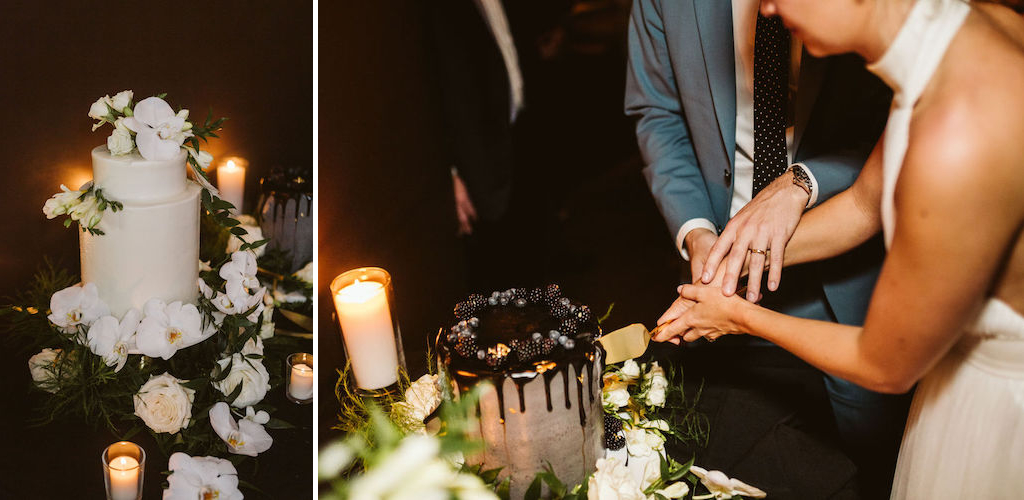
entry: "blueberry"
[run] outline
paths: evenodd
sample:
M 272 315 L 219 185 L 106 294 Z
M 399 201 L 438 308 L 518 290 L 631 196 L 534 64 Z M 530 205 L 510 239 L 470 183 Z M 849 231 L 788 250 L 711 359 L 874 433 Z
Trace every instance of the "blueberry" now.
M 543 337 L 543 335 L 539 332 L 534 332 L 531 337 L 534 341 L 540 341 Z
M 550 330 L 548 333 L 548 337 L 553 340 L 557 340 L 558 338 L 561 334 L 558 330 Z

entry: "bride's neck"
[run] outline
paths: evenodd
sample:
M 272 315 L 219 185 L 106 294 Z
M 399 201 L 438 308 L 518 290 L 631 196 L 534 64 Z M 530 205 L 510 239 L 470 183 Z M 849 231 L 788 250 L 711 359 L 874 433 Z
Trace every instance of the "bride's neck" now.
M 899 32 L 917 0 L 875 0 L 867 28 L 857 44 L 855 51 L 861 55 L 868 63 L 873 63 L 883 56 Z

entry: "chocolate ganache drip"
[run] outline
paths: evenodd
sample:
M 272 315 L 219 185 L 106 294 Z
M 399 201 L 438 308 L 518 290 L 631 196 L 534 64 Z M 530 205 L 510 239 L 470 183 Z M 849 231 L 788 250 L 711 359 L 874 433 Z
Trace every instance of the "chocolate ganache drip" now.
M 511 378 L 516 385 L 519 412 L 528 412 L 524 396 L 524 385 L 540 377 L 544 387 L 547 412 L 553 410 L 551 382 L 560 373 L 563 381 L 566 409 L 571 408 L 570 385 L 575 385 L 581 426 L 586 422 L 584 384 L 589 402 L 594 402 L 594 372 L 597 356 L 594 341 L 601 334 L 599 325 L 588 307 L 564 297 L 558 285 L 549 285 L 544 288 L 515 288 L 493 293 L 489 296 L 474 294 L 455 306 L 455 322 L 450 328 L 441 330 L 437 340 L 437 351 L 463 393 L 485 379 L 491 382 L 496 389 L 501 421 L 505 420 L 506 399 L 504 392 L 505 378 Z

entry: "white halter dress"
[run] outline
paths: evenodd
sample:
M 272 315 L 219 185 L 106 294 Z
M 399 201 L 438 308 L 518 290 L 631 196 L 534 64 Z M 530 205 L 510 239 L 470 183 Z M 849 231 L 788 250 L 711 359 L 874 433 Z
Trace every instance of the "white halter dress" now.
M 981 499 L 1024 498 L 1024 316 L 996 298 L 990 298 L 979 315 L 953 348 L 919 383 L 909 415 L 899 455 L 892 493 L 892 499 Z M 907 148 L 911 116 L 914 105 L 930 80 L 951 41 L 972 9 L 965 0 L 918 0 L 897 36 L 882 58 L 868 67 L 894 90 L 894 100 L 884 134 L 882 215 L 886 244 L 891 244 L 895 226 L 894 191 Z

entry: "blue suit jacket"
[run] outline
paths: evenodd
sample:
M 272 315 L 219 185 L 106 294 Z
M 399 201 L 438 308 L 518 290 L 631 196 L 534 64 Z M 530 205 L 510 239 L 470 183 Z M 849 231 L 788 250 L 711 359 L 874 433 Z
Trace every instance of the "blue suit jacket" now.
M 636 133 L 645 164 L 644 175 L 673 236 L 688 219 L 707 218 L 721 230 L 729 220 L 735 152 L 736 104 L 732 2 L 725 0 L 634 0 L 628 35 L 629 54 L 625 103 L 626 114 L 637 118 Z M 795 162 L 803 162 L 813 173 L 819 189 L 818 204 L 852 185 L 882 131 L 891 96 L 887 88 L 864 68 L 863 62 L 856 56 L 848 55 L 818 59 L 803 52 L 795 105 Z M 841 323 L 861 324 L 885 252 L 878 237 L 843 256 L 816 264 L 828 304 Z

